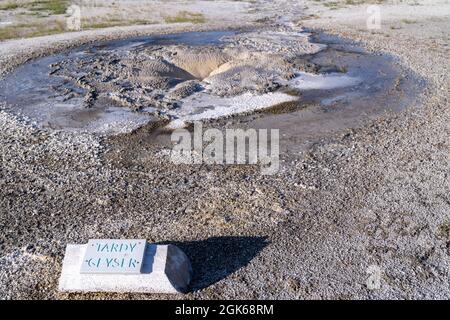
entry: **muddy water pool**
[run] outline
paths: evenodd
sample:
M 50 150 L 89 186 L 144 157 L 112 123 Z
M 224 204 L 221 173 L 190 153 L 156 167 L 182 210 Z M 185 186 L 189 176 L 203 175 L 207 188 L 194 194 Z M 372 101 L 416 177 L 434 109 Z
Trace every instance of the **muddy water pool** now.
M 290 134 L 309 139 L 345 128 L 357 126 L 388 111 L 398 111 L 409 105 L 420 88 L 420 81 L 400 70 L 390 56 L 364 53 L 358 46 L 330 36 L 295 32 L 252 33 L 248 35 L 231 31 L 193 32 L 118 40 L 83 46 L 63 53 L 31 61 L 19 67 L 0 81 L 0 99 L 7 102 L 7 111 L 29 118 L 41 127 L 56 130 L 86 131 L 110 134 L 127 133 L 149 124 L 162 123 L 174 127 L 184 126 L 193 121 L 208 121 L 238 116 L 240 120 L 254 127 L 279 128 Z M 282 48 L 295 46 L 297 42 L 301 46 L 316 45 L 310 52 Z

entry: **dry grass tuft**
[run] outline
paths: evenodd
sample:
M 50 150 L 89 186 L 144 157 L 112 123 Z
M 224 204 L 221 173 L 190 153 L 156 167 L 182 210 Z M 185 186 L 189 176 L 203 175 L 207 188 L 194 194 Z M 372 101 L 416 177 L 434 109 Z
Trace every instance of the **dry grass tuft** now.
M 198 24 L 203 23 L 206 21 L 203 14 L 201 13 L 192 12 L 186 11 L 180 11 L 177 15 L 173 16 L 166 16 L 164 19 L 166 23 L 191 23 Z

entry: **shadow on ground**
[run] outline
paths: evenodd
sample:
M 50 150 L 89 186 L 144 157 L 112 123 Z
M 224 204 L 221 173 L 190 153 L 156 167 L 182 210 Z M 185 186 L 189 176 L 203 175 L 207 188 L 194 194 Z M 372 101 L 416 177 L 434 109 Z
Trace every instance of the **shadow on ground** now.
M 164 242 L 158 244 L 172 244 L 177 246 L 184 251 L 191 261 L 193 272 L 193 277 L 190 287 L 190 291 L 196 291 L 207 287 L 217 282 L 245 266 L 268 244 L 267 237 L 226 236 L 224 237 L 214 237 L 199 241 L 175 242 Z

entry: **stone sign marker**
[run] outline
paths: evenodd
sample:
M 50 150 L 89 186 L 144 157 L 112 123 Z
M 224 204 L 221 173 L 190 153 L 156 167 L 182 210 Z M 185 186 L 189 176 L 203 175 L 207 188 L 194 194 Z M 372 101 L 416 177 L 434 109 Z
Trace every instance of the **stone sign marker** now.
M 144 239 L 117 240 L 107 239 L 89 239 L 81 268 L 81 273 L 114 273 L 137 274 L 141 272 L 146 244 L 146 240 Z
M 130 292 L 153 293 L 173 293 L 186 292 L 192 276 L 191 262 L 181 249 L 173 245 L 163 245 L 149 244 L 143 239 L 92 239 L 85 245 L 68 244 L 66 250 L 59 282 L 59 290 L 65 292 Z

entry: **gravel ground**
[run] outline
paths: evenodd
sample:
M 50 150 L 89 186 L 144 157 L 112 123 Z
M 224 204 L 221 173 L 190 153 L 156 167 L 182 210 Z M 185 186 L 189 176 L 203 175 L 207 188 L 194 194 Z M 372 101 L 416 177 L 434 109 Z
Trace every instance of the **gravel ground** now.
M 301 153 L 281 154 L 281 169 L 277 176 L 261 176 L 259 167 L 241 166 L 174 165 L 167 160 L 167 142 L 155 136 L 151 128 L 144 128 L 128 135 L 109 137 L 37 130 L 29 121 L 0 112 L 0 151 L 2 158 L 0 177 L 0 297 L 36 299 L 154 299 L 158 298 L 193 299 L 229 298 L 312 299 L 380 299 L 450 298 L 450 246 L 449 117 L 449 22 L 444 13 L 434 15 L 433 3 L 422 1 L 422 11 L 433 13 L 414 23 L 402 23 L 414 6 L 402 5 L 397 16 L 387 16 L 382 29 L 372 33 L 362 27 L 358 5 L 329 11 L 312 3 L 259 2 L 257 17 L 268 16 L 267 23 L 295 23 L 358 41 L 370 51 L 390 53 L 395 56 L 399 65 L 419 75 L 428 82 L 418 104 L 400 113 L 389 114 L 363 127 L 346 130 L 313 142 Z M 66 243 L 85 243 L 90 238 L 119 238 L 146 238 L 152 242 L 171 242 L 177 244 L 190 256 L 195 271 L 191 294 L 174 296 L 127 294 L 59 294 L 56 288 Z M 2 73 L 33 57 L 97 39 L 129 36 L 136 33 L 156 33 L 225 27 L 209 25 L 146 26 L 136 31 L 132 28 L 119 28 L 0 43 L 0 69 Z M 372 265 L 381 269 L 381 287 L 375 291 L 367 288 L 368 270 Z M 236 20 L 234 27 L 247 24 Z M 310 18 L 302 20 L 299 11 Z M 291 143 L 302 143 L 293 138 Z

